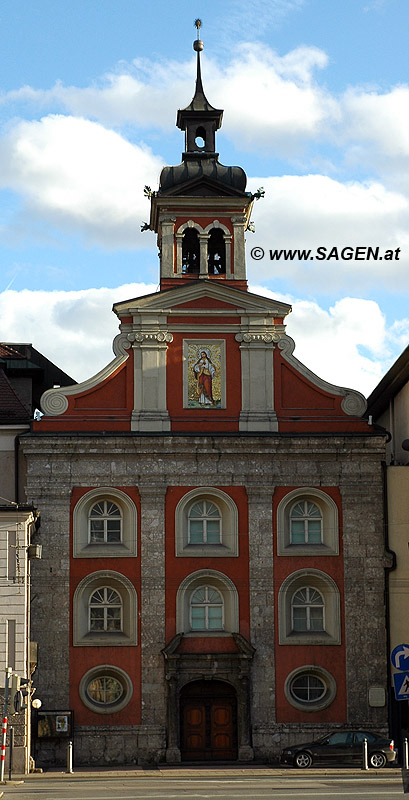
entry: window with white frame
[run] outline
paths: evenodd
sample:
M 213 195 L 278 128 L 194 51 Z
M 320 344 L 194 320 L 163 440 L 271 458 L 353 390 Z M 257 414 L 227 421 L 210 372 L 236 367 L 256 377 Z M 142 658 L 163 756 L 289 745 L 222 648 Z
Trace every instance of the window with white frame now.
M 187 635 L 206 635 L 213 633 L 224 635 L 235 632 L 239 632 L 239 606 L 237 589 L 229 577 L 216 570 L 200 570 L 187 576 L 182 582 L 177 592 L 176 607 L 177 632 Z
M 115 713 L 123 709 L 129 702 L 132 696 L 133 690 L 132 682 L 126 672 L 120 668 L 112 665 L 104 664 L 88 670 L 82 678 L 79 685 L 79 693 L 82 701 L 88 708 L 97 713 L 104 714 L 110 714 Z
M 294 707 L 300 710 L 310 712 L 314 712 L 322 710 L 330 705 L 335 699 L 337 690 L 336 683 L 332 675 L 325 669 L 319 666 L 313 665 L 306 665 L 293 670 L 287 677 L 284 686 L 284 692 L 287 700 Z
M 223 599 L 221 594 L 216 588 L 206 585 L 198 588 L 192 593 L 190 601 L 190 622 L 192 631 L 204 631 L 223 630 Z
M 106 543 L 110 544 L 115 543 L 120 543 L 122 539 L 122 516 L 121 511 L 117 504 L 109 500 L 104 499 L 97 502 L 91 508 L 89 516 L 89 544 L 95 544 Z
M 290 511 L 290 540 L 291 544 L 321 544 L 322 540 L 322 513 L 319 507 L 314 503 L 309 500 L 301 500 L 293 505 Z
M 102 570 L 88 575 L 80 581 L 75 591 L 73 601 L 73 646 L 104 646 L 137 645 L 137 597 L 135 588 L 129 579 L 120 573 L 109 570 Z
M 238 556 L 238 512 L 236 504 L 228 494 L 214 487 L 200 487 L 186 493 L 179 502 L 175 511 L 175 550 L 177 556 L 209 557 Z
M 108 586 L 104 586 L 94 591 L 91 595 L 89 601 L 89 631 L 122 631 L 122 610 L 123 606 L 120 594 L 114 589 Z
M 291 602 L 292 630 L 296 632 L 305 631 L 324 631 L 324 603 L 323 598 L 319 591 L 310 586 L 306 586 L 296 591 L 293 596 Z
M 188 513 L 188 538 L 189 544 L 220 544 L 221 540 L 221 515 L 219 510 L 215 503 L 207 499 L 204 499 L 190 505 Z
M 111 487 L 98 487 L 84 494 L 76 504 L 73 511 L 73 557 L 78 558 L 115 557 L 128 557 L 137 555 L 137 512 L 136 507 L 129 495 L 118 489 Z
M 302 555 L 335 555 L 339 553 L 338 507 L 332 497 L 321 489 L 310 487 L 301 487 L 290 491 L 282 498 L 277 507 L 277 554 L 281 556 Z
M 341 644 L 340 592 L 333 578 L 320 570 L 312 569 L 302 569 L 291 574 L 285 579 L 280 587 L 278 595 L 279 629 L 279 643 L 295 645 L 300 644 Z

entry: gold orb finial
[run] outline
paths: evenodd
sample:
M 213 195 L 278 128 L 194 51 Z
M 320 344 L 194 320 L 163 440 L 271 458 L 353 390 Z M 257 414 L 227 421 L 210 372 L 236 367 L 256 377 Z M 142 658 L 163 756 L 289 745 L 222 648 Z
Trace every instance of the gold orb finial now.
M 197 39 L 193 42 L 193 47 L 196 52 L 202 51 L 204 47 L 203 42 L 200 40 L 199 35 L 199 31 L 202 25 L 202 21 L 198 18 L 194 21 L 194 25 L 197 29 Z

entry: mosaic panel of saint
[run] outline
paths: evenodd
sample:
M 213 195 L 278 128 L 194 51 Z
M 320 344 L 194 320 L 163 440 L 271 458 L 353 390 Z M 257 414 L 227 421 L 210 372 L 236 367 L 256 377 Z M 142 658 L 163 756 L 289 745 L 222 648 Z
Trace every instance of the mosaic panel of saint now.
M 188 405 L 192 408 L 212 409 L 221 407 L 221 349 L 220 344 L 210 345 L 203 345 L 189 344 L 188 351 Z

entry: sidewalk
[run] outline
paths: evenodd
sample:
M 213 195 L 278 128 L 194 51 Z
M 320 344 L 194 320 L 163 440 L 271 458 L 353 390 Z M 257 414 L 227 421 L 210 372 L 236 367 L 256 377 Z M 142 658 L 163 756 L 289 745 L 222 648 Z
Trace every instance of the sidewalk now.
M 294 778 L 341 777 L 350 778 L 354 777 L 383 778 L 387 781 L 402 781 L 402 771 L 400 767 L 389 767 L 382 769 L 370 769 L 366 771 L 359 768 L 350 767 L 342 768 L 311 768 L 304 770 L 288 767 L 262 765 L 256 766 L 203 766 L 176 766 L 160 765 L 156 767 L 129 766 L 121 768 L 86 767 L 82 766 L 74 769 L 73 773 L 67 773 L 63 767 L 51 768 L 41 773 L 31 773 L 27 775 L 13 775 L 11 783 L 23 780 L 27 782 L 45 778 L 66 780 L 92 778 L 132 778 L 141 777 L 145 778 L 172 777 L 177 778 L 186 777 L 245 776 L 281 778 Z

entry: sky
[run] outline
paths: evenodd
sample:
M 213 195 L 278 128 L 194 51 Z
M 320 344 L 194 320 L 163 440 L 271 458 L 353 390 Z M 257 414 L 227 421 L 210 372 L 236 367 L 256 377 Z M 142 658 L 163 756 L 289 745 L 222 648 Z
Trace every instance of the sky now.
M 325 380 L 369 394 L 409 341 L 409 4 L 407 0 L 202 0 L 152 0 L 147 4 L 129 0 L 4 0 L 0 3 L 0 341 L 29 342 L 77 381 L 88 379 L 112 359 L 112 341 L 119 327 L 112 303 L 157 290 L 159 269 L 155 234 L 140 227 L 149 217 L 149 202 L 142 191 L 146 184 L 156 190 L 162 166 L 179 164 L 185 137 L 175 126 L 177 109 L 187 106 L 195 90 L 194 18 L 202 18 L 202 75 L 206 95 L 213 106 L 224 109 L 223 126 L 216 136 L 221 163 L 245 168 L 250 192 L 262 186 L 266 195 L 254 204 L 252 220 L 256 231 L 247 233 L 247 270 L 250 290 L 291 303 L 286 332 L 296 341 L 295 355 Z M 273 250 L 310 250 L 314 257 L 271 260 Z M 382 259 L 367 258 L 377 247 Z

